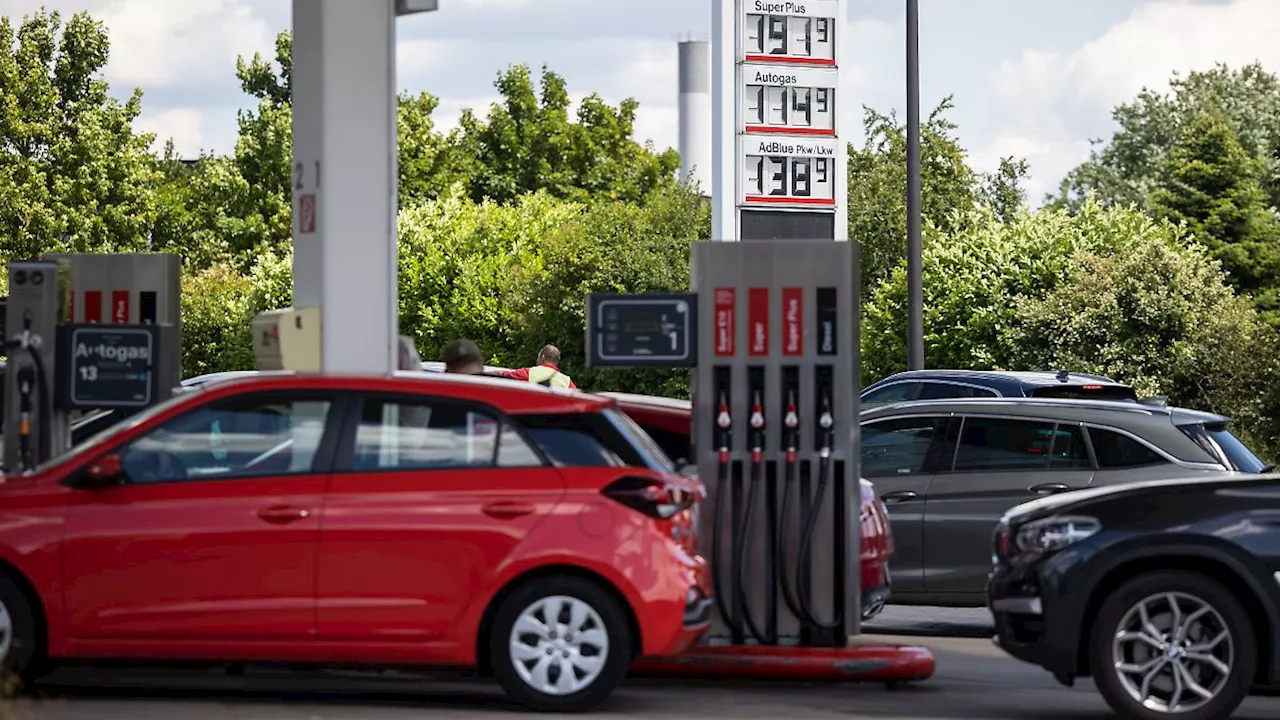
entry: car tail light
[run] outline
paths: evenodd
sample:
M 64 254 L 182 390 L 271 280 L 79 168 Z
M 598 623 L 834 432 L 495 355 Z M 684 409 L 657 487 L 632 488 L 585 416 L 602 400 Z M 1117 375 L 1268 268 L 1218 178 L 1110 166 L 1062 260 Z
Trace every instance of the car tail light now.
M 618 479 L 603 490 L 603 494 L 613 500 L 651 517 L 659 519 L 669 519 L 693 506 L 698 499 L 695 492 L 659 478 L 639 477 L 628 476 Z

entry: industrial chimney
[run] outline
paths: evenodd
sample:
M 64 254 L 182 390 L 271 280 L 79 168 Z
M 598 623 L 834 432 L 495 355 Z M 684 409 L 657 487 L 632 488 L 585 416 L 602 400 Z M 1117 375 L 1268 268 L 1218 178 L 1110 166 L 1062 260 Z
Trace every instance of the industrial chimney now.
M 710 80 L 710 43 L 703 40 L 686 39 L 679 42 L 678 72 L 679 76 L 678 119 L 679 130 L 678 149 L 681 157 L 680 178 L 687 178 L 697 184 L 704 196 L 711 195 L 712 128 Z

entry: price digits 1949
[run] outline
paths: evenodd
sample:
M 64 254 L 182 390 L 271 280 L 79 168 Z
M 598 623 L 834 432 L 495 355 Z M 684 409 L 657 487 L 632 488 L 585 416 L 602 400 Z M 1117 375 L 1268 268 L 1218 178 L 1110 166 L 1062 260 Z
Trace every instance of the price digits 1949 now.
M 822 157 L 788 156 L 746 156 L 746 183 L 747 196 L 772 197 L 784 197 L 834 199 L 834 189 L 832 181 L 833 159 Z
M 831 18 L 749 14 L 746 19 L 746 51 L 748 55 L 772 55 L 794 57 L 808 57 L 821 60 L 835 60 L 835 48 Z

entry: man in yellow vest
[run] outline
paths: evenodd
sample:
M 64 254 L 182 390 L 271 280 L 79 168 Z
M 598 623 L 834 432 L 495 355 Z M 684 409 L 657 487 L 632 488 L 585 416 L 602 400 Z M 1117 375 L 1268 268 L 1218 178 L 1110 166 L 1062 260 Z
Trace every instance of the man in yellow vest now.
M 571 377 L 561 372 L 558 367 L 561 357 L 560 351 L 554 345 L 547 345 L 539 352 L 537 366 L 505 371 L 502 376 L 512 379 L 527 381 L 548 387 L 561 388 L 577 388 Z

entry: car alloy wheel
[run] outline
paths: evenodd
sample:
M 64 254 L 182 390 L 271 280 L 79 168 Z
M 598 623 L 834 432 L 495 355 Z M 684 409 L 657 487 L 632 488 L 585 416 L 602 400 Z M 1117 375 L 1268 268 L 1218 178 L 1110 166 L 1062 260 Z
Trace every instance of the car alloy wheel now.
M 1103 602 L 1092 627 L 1089 654 L 1090 671 L 1100 692 L 1121 718 L 1139 720 L 1174 718 L 1181 720 L 1217 720 L 1230 716 L 1247 695 L 1255 679 L 1258 662 L 1257 640 L 1249 615 L 1239 599 L 1220 582 L 1201 573 L 1182 570 L 1164 570 L 1141 574 L 1118 587 Z
M 1146 597 L 1129 610 L 1122 620 L 1114 641 L 1115 671 L 1120 682 L 1133 700 L 1150 710 L 1172 714 L 1188 713 L 1203 707 L 1218 697 L 1231 678 L 1234 649 L 1232 634 L 1221 614 L 1205 601 L 1186 593 L 1168 592 Z
M 510 633 L 510 658 L 519 677 L 537 692 L 555 696 L 571 695 L 593 685 L 602 671 L 609 654 L 609 637 L 599 613 L 585 601 L 572 597 L 558 595 L 540 599 L 529 605 L 519 616 Z
M 13 646 L 14 634 L 13 620 L 6 603 L 0 598 L 0 666 L 8 659 Z

